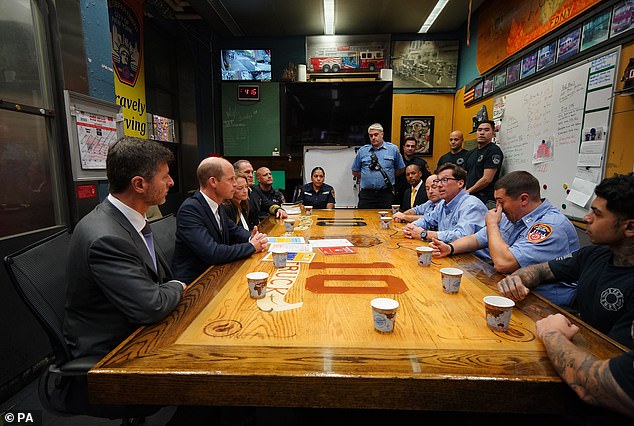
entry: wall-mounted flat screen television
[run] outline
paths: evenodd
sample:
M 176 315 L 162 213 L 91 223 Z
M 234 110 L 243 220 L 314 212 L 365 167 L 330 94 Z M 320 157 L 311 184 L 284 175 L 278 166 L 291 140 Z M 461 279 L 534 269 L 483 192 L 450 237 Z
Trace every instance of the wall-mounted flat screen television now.
M 262 49 L 258 50 L 244 50 L 234 49 L 232 50 L 221 50 L 221 75 L 223 81 L 271 81 L 271 51 Z
M 385 140 L 391 140 L 393 87 L 392 82 L 378 81 L 374 82 L 294 83 L 283 84 L 282 108 L 283 153 L 302 155 L 304 145 L 332 145 L 355 146 L 369 143 L 368 128 L 371 123 L 380 122 L 384 128 Z

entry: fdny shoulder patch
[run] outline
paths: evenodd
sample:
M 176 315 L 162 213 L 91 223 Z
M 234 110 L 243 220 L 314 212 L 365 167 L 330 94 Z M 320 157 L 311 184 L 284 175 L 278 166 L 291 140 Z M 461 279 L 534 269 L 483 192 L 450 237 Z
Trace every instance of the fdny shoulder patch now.
M 547 239 L 552 233 L 552 227 L 549 225 L 541 223 L 537 223 L 532 226 L 528 232 L 527 237 L 528 241 L 532 243 L 539 243 Z

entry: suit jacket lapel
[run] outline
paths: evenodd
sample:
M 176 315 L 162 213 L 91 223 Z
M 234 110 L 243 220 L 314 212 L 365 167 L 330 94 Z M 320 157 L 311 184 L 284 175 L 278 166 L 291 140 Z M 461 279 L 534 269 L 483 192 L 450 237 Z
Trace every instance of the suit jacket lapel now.
M 223 233 L 221 231 L 214 214 L 206 200 L 200 191 L 196 191 L 195 195 L 194 195 L 201 205 L 203 211 L 207 218 L 214 228 L 216 234 L 222 238 Z M 223 209 L 219 209 L 219 215 L 222 210 Z
M 156 269 L 155 271 L 154 263 L 144 242 L 136 230 L 122 212 L 106 199 L 103 201 L 104 211 L 108 214 L 126 230 L 140 255 L 148 268 L 154 274 L 153 279 L 158 280 L 158 275 Z M 157 252 L 155 244 L 155 253 Z

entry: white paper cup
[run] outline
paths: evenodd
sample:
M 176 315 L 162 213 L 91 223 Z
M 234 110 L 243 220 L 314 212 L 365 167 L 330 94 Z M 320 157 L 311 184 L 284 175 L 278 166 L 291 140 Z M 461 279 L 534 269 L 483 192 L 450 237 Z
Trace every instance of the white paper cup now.
M 384 229 L 389 229 L 392 218 L 387 216 L 380 218 L 381 228 Z
M 295 220 L 293 219 L 285 219 L 284 221 L 285 231 L 288 232 L 293 232 L 294 228 Z
M 376 298 L 371 301 L 374 327 L 376 331 L 383 333 L 391 333 L 394 328 L 396 313 L 399 306 L 399 302 L 390 298 Z
M 416 247 L 416 248 L 418 263 L 421 266 L 430 266 L 432 259 L 433 248 L 426 246 L 418 246 L 420 247 Z
M 442 278 L 442 285 L 444 293 L 453 294 L 458 293 L 460 287 L 463 271 L 457 268 L 443 268 L 440 270 Z
M 305 214 L 310 216 L 312 213 L 313 206 L 304 206 L 305 212 Z
M 380 217 L 385 217 L 387 216 L 389 212 L 387 211 L 378 211 L 379 217 L 382 218 Z
M 496 331 L 500 331 L 504 332 L 508 330 L 513 309 L 515 305 L 514 300 L 500 296 L 487 296 L 482 299 L 485 305 L 485 312 L 486 322 L 489 328 Z
M 398 213 L 400 209 L 400 205 L 398 204 L 391 204 L 392 214 L 394 214 Z
M 272 251 L 272 255 L 273 263 L 275 268 L 282 268 L 286 267 L 287 257 L 287 251 L 281 249 L 277 249 Z
M 246 275 L 248 281 L 248 285 L 251 298 L 258 299 L 264 298 L 266 294 L 266 290 L 268 277 L 268 273 L 264 272 L 251 272 Z

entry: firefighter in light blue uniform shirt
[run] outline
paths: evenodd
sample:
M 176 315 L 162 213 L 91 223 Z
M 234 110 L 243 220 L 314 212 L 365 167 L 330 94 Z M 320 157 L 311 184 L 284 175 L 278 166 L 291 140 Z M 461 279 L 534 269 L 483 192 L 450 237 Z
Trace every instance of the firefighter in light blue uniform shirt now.
M 434 209 L 420 218 L 404 227 L 403 231 L 405 238 L 427 239 L 436 238 L 442 241 L 450 242 L 467 235 L 473 234 L 484 227 L 484 218 L 488 211 L 484 203 L 464 190 L 464 185 L 466 178 L 466 173 L 464 169 L 451 163 L 447 163 L 439 168 L 437 172 L 438 177 L 435 181 L 442 199 Z M 438 231 L 433 231 L 433 227 L 437 227 Z
M 499 224 L 500 232 L 504 241 L 509 245 L 509 249 L 521 267 L 548 261 L 567 255 L 579 249 L 578 237 L 573 225 L 562 213 L 547 200 L 543 200 L 539 207 L 513 224 L 504 214 Z M 536 292 L 542 295 L 556 304 L 570 306 L 576 293 L 576 283 L 559 283 L 543 284 L 536 288 Z M 474 254 L 485 259 L 492 259 L 488 247 L 489 243 L 486 226 L 474 235 L 483 249 L 479 250 Z
M 395 177 L 403 173 L 406 166 L 397 146 L 383 139 L 384 133 L 382 125 L 374 122 L 368 129 L 368 133 L 371 143 L 361 146 L 358 150 L 351 168 L 353 177 L 360 178 L 360 187 L 358 209 L 389 209 L 394 201 Z
M 416 206 L 412 209 L 414 215 L 424 215 L 428 214 L 434 210 L 439 204 L 441 200 L 434 201 L 430 200 L 429 200 L 424 203 Z
M 528 172 L 518 171 L 503 176 L 495 185 L 495 197 L 498 205 L 487 214 L 486 227 L 471 235 L 454 241 L 451 246 L 436 241 L 431 245 L 437 249 L 436 256 L 473 251 L 481 258 L 492 261 L 498 272 L 510 273 L 519 268 L 552 260 L 569 254 L 579 249 L 578 237 L 573 225 L 559 210 L 548 201 L 540 198 L 539 181 Z M 570 306 L 576 293 L 576 283 L 557 282 L 539 285 L 535 291 L 556 304 Z

